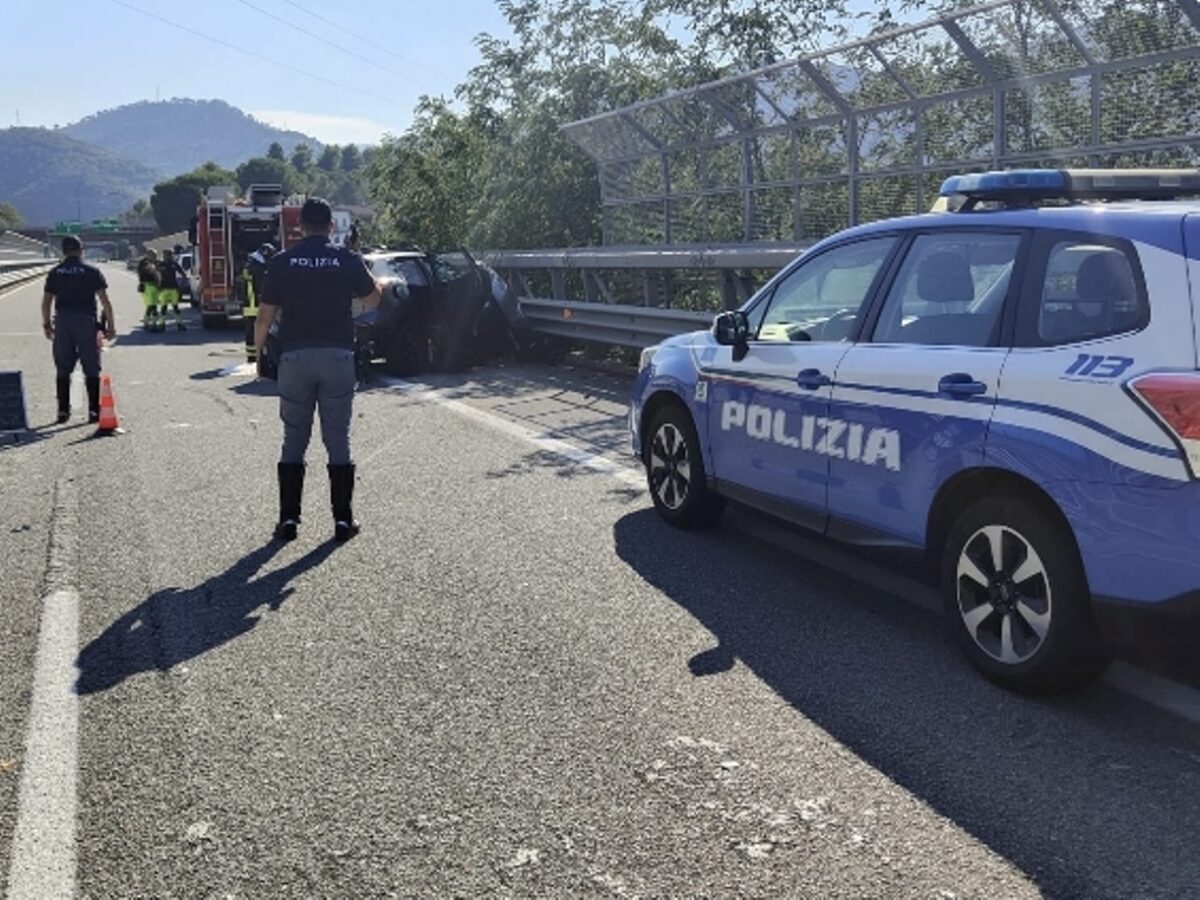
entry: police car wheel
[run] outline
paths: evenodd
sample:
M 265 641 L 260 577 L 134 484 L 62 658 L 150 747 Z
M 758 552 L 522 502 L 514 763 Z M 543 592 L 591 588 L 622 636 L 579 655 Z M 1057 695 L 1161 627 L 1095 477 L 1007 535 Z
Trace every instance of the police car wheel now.
M 1010 689 L 1034 693 L 1071 689 L 1093 680 L 1108 662 L 1091 616 L 1087 583 L 1070 533 L 1035 504 L 1019 498 L 989 499 L 968 506 L 952 527 L 944 551 L 942 573 L 948 620 L 969 660 L 988 678 Z
M 714 524 L 723 510 L 723 499 L 709 491 L 697 434 L 689 414 L 679 406 L 668 406 L 656 416 L 647 431 L 645 462 L 649 489 L 654 505 L 661 516 L 672 525 L 683 528 L 698 528 Z

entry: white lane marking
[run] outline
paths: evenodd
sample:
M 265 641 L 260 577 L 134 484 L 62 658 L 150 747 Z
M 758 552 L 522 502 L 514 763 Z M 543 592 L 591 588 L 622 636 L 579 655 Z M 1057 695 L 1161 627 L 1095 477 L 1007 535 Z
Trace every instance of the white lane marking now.
M 247 362 L 229 366 L 220 370 L 220 376 L 226 377 L 231 376 L 242 377 L 257 376 L 257 364 Z
M 1103 682 L 1122 692 L 1195 723 L 1200 723 L 1200 692 L 1191 687 L 1118 660 L 1111 665 L 1103 677 Z
M 538 431 L 451 397 L 443 390 L 395 378 L 386 378 L 385 382 L 406 394 L 442 405 L 460 415 L 599 472 L 612 475 L 627 484 L 645 491 L 646 483 L 641 471 L 619 465 L 596 453 L 584 450 L 550 434 Z M 800 547 L 797 543 L 808 538 L 797 533 L 796 540 L 782 539 L 778 526 L 769 526 L 766 518 L 751 525 L 739 522 L 739 529 L 795 555 L 843 572 L 868 585 L 900 597 L 911 604 L 932 612 L 941 610 L 940 594 L 936 590 L 905 576 L 890 573 L 886 568 L 854 555 L 852 550 L 841 552 L 828 547 Z M 1200 691 L 1119 660 L 1111 665 L 1101 679 L 1103 683 L 1121 692 L 1194 723 L 1200 723 Z M 394 442 L 374 451 L 365 461 L 369 461 L 394 446 Z M 776 534 L 767 535 L 771 528 Z
M 386 378 L 386 383 L 409 395 L 434 402 L 449 409 L 459 415 L 472 420 L 591 470 L 610 475 L 628 485 L 644 491 L 646 486 L 645 477 L 641 472 L 614 462 L 598 453 L 583 449 L 549 432 L 539 431 L 450 397 L 442 390 L 396 378 Z M 367 462 L 389 448 L 391 443 L 374 451 L 363 463 Z
M 72 591 L 56 591 L 44 600 L 19 798 L 19 811 L 14 835 L 8 894 L 9 900 L 41 900 L 72 897 L 75 891 L 78 724 L 78 700 L 75 689 L 78 642 L 78 594 Z
M 65 477 L 57 483 L 47 579 L 48 594 L 43 601 L 38 647 L 35 660 L 33 688 L 27 729 L 7 891 L 8 900 L 43 900 L 74 897 L 76 886 L 76 848 L 78 756 L 78 698 L 76 693 L 79 617 L 79 594 L 71 585 L 76 554 L 75 501 L 74 485 Z

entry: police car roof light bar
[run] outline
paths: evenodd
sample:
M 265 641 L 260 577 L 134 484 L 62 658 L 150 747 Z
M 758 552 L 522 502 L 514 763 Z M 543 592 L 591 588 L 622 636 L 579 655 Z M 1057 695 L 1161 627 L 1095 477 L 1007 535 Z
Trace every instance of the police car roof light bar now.
M 960 209 L 968 210 L 980 201 L 995 201 L 1026 204 L 1039 200 L 1167 200 L 1200 195 L 1200 169 L 1027 169 L 965 174 L 947 178 L 941 187 L 940 196 L 963 198 L 967 201 Z

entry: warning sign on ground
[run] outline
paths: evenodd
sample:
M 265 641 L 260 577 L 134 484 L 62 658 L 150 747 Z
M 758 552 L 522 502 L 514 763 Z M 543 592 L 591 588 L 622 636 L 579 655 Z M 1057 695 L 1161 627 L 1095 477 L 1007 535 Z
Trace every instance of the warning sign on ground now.
M 0 433 L 22 432 L 28 429 L 22 378 L 21 372 L 0 372 Z

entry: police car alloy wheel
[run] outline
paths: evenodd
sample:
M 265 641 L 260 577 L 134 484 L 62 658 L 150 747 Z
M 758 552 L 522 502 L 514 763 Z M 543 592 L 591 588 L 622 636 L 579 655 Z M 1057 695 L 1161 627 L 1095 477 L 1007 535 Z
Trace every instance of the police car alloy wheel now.
M 650 450 L 649 478 L 651 486 L 659 500 L 670 510 L 677 511 L 687 501 L 692 476 L 686 441 L 673 423 L 665 422 L 654 435 Z
M 646 433 L 645 461 L 649 490 L 656 509 L 671 524 L 685 528 L 703 527 L 714 523 L 723 510 L 723 500 L 709 490 L 698 438 L 690 416 L 682 407 L 671 405 L 656 415 Z
M 1001 525 L 989 525 L 979 530 L 967 540 L 960 553 L 956 574 L 958 608 L 964 624 L 978 646 L 999 662 L 1011 665 L 1029 660 L 1042 645 L 1047 635 L 1052 615 L 1053 599 L 1045 567 L 1033 546 L 1020 533 Z
M 943 578 L 947 617 L 967 656 L 989 678 L 1007 687 L 1030 693 L 1074 688 L 1095 678 L 1108 662 L 1091 617 L 1088 589 L 1077 551 L 1069 531 L 1033 501 L 1005 497 L 976 501 L 959 516 L 950 532 L 943 554 Z

